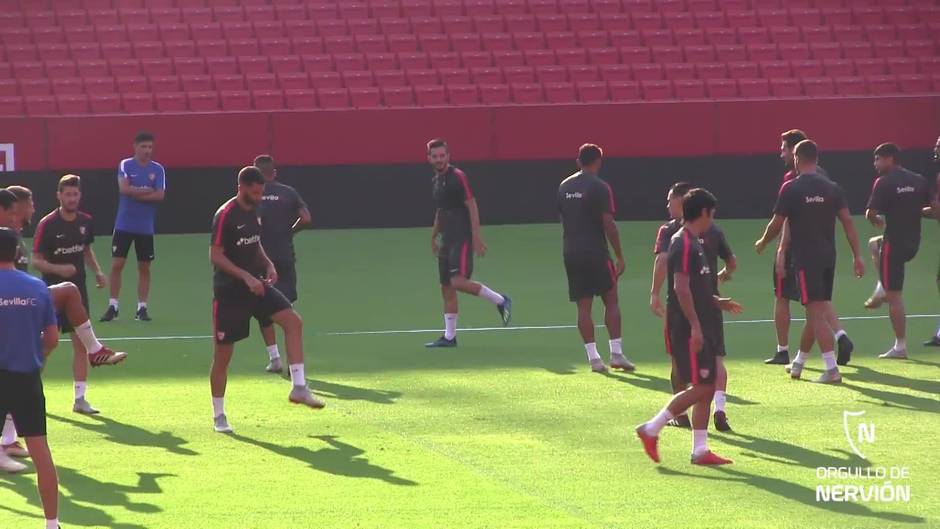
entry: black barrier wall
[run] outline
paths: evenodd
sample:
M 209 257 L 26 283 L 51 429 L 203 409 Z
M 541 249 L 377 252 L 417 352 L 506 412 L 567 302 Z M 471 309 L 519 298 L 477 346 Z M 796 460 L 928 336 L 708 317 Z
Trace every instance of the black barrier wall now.
M 617 220 L 649 220 L 665 218 L 665 193 L 670 184 L 681 179 L 709 189 L 720 199 L 719 216 L 726 218 L 764 218 L 771 212 L 784 169 L 776 155 L 740 157 L 650 158 L 606 159 L 600 175 L 610 183 L 617 201 Z M 429 166 L 412 164 L 385 166 L 282 167 L 277 170 L 281 181 L 297 188 L 310 206 L 316 228 L 362 228 L 430 226 L 433 216 Z M 555 195 L 559 182 L 576 170 L 573 161 L 487 162 L 461 163 L 457 159 L 454 163 L 466 171 L 480 207 L 483 224 L 556 222 Z M 160 208 L 157 225 L 158 233 L 208 233 L 215 210 L 234 193 L 237 168 L 193 169 L 167 167 L 167 198 Z M 874 179 L 871 152 L 824 153 L 820 163 L 845 190 L 852 212 L 862 213 Z M 115 169 L 75 170 L 83 179 L 83 209 L 93 215 L 97 234 L 111 233 L 118 199 Z M 0 173 L 0 186 L 22 184 L 34 189 L 38 218 L 56 206 L 55 191 L 59 173 Z M 926 175 L 932 182 L 931 151 L 904 152 L 905 166 Z

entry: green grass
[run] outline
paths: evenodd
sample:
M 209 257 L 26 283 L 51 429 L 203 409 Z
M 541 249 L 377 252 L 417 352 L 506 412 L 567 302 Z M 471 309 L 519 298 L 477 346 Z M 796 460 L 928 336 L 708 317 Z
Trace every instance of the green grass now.
M 710 447 L 736 461 L 726 469 L 699 469 L 688 464 L 691 433 L 669 429 L 661 436 L 662 465 L 651 464 L 633 436 L 633 427 L 659 410 L 669 396 L 668 363 L 663 351 L 661 325 L 646 309 L 654 223 L 621 224 L 629 268 L 620 286 L 626 351 L 639 365 L 637 374 L 603 377 L 590 373 L 575 329 L 463 332 L 459 350 L 427 351 L 421 345 L 438 333 L 334 336 L 329 332 L 439 328 L 441 321 L 435 262 L 430 253 L 427 230 L 312 231 L 298 236 L 301 300 L 297 306 L 305 319 L 308 379 L 329 406 L 318 413 L 287 405 L 288 382 L 263 372 L 266 356 L 257 332 L 237 347 L 227 397 L 227 411 L 237 436 L 213 433 L 207 374 L 212 352 L 208 338 L 109 342 L 132 355 L 123 367 L 93 370 L 87 398 L 104 412 L 93 419 L 72 414 L 68 343 L 56 350 L 45 375 L 50 439 L 61 477 L 63 527 L 152 528 L 556 528 L 619 527 L 826 528 L 940 527 L 937 450 L 940 427 L 940 354 L 918 344 L 934 330 L 935 317 L 909 320 L 911 362 L 875 360 L 893 340 L 887 320 L 848 320 L 845 324 L 858 347 L 851 367 L 843 369 L 846 383 L 836 388 L 789 380 L 780 368 L 761 364 L 776 344 L 771 323 L 728 323 L 729 411 L 735 435 L 711 434 Z M 476 278 L 515 297 L 515 326 L 573 324 L 574 308 L 567 300 L 557 225 L 485 227 L 490 256 L 476 262 Z M 135 279 L 126 273 L 121 320 L 95 326 L 102 337 L 209 335 L 211 286 L 206 235 L 159 237 L 149 325 L 132 321 Z M 871 465 L 910 467 L 911 503 L 816 503 L 816 466 L 868 466 L 852 453 L 842 431 L 842 410 L 861 411 L 876 425 L 877 443 L 864 448 Z M 769 256 L 755 256 L 750 246 L 762 227 L 761 221 L 722 221 L 740 260 L 740 271 L 723 292 L 741 300 L 747 312 L 737 319 L 757 320 L 771 317 Z M 34 473 L 0 477 L 0 528 L 42 527 Z M 933 281 L 939 248 L 936 225 L 929 225 L 920 257 L 908 267 L 907 309 L 910 314 L 937 314 L 939 305 Z M 855 282 L 844 247 L 838 270 L 836 306 L 844 316 L 860 316 L 874 276 Z M 462 297 L 461 326 L 486 327 L 497 325 L 495 309 L 478 299 Z M 105 309 L 107 294 L 93 293 L 93 320 Z M 96 249 L 106 266 L 108 241 L 101 238 Z

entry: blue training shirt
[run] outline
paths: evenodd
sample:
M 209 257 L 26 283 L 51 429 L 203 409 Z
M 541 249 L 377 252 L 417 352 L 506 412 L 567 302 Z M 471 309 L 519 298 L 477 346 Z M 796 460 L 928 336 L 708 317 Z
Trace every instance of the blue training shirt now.
M 140 235 L 154 235 L 155 216 L 158 203 L 144 202 L 121 194 L 114 229 Z M 165 173 L 163 166 L 154 161 L 150 161 L 145 167 L 141 165 L 132 157 L 121 161 L 118 170 L 118 178 L 126 178 L 132 187 L 149 187 L 155 190 L 166 190 Z
M 43 360 L 41 333 L 49 326 L 56 324 L 56 317 L 46 283 L 33 276 L 17 270 L 0 270 L 0 369 L 20 373 L 32 373 L 42 368 Z

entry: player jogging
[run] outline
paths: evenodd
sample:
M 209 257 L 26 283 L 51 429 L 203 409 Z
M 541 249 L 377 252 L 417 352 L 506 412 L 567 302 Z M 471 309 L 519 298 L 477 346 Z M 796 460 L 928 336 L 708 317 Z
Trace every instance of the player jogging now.
M 836 258 L 835 235 L 835 219 L 841 221 L 854 256 L 853 264 L 856 277 L 862 277 L 865 267 L 859 253 L 858 237 L 841 188 L 834 182 L 819 174 L 817 167 L 818 147 L 812 140 L 803 140 L 794 149 L 795 165 L 800 176 L 787 182 L 782 186 L 774 211 L 774 215 L 755 247 L 759 254 L 778 236 L 784 225 L 788 226 L 793 269 L 798 284 L 801 301 L 806 311 L 806 320 L 798 354 L 788 369 L 792 378 L 799 379 L 806 362 L 806 357 L 814 342 L 819 343 L 826 369 L 816 382 L 823 383 L 840 383 L 842 379 L 837 366 L 834 349 L 834 338 L 828 318 L 833 312 L 831 306 Z
M 263 199 L 259 207 L 262 229 L 262 246 L 276 267 L 278 280 L 274 287 L 278 290 L 293 304 L 298 298 L 293 235 L 311 224 L 311 215 L 305 202 L 294 188 L 276 181 L 277 173 L 273 158 L 268 155 L 259 155 L 254 160 L 254 166 L 260 170 L 265 180 Z M 260 321 L 262 334 L 269 357 L 268 372 L 279 373 L 283 370 L 272 321 Z
M 671 239 L 667 262 L 668 295 L 666 311 L 666 348 L 674 359 L 680 379 L 687 388 L 672 397 L 669 403 L 649 421 L 636 427 L 636 431 L 648 456 L 655 462 L 659 463 L 658 436 L 668 421 L 692 408 L 693 444 L 691 463 L 699 465 L 721 465 L 733 462 L 711 452 L 707 445 L 707 430 L 717 371 L 716 360 L 721 348 L 720 310 L 741 313 L 742 307 L 731 299 L 719 298 L 713 290 L 713 271 L 710 267 L 699 239 L 712 225 L 717 202 L 714 196 L 704 189 L 693 189 L 685 197 L 683 204 L 683 225 Z
M 920 246 L 922 217 L 929 210 L 930 202 L 927 181 L 920 175 L 907 170 L 898 163 L 900 151 L 896 144 L 883 143 L 874 150 L 874 166 L 878 177 L 874 184 L 866 211 L 866 217 L 877 229 L 885 229 L 880 248 L 880 257 L 877 267 L 880 279 L 876 289 L 889 304 L 889 315 L 896 338 L 894 346 L 878 357 L 885 359 L 907 359 L 906 334 L 906 318 L 902 294 L 905 276 L 905 265 L 916 256 Z
M 614 216 L 616 209 L 613 194 L 609 185 L 598 176 L 603 160 L 602 150 L 595 144 L 585 144 L 580 147 L 577 162 L 580 171 L 568 177 L 560 184 L 557 196 L 557 204 L 563 228 L 563 258 L 568 281 L 569 300 L 577 304 L 577 324 L 593 372 L 606 373 L 608 369 L 598 353 L 595 338 L 595 328 L 591 313 L 594 296 L 600 296 L 605 306 L 605 324 L 609 334 L 610 364 L 612 368 L 633 371 L 635 367 L 622 352 L 622 325 L 618 297 L 618 278 L 626 270 L 619 235 Z M 608 244 L 613 248 L 616 261 L 611 261 Z
M 482 283 L 471 281 L 474 254 L 481 257 L 485 256 L 487 250 L 480 233 L 480 223 L 477 203 L 464 172 L 450 164 L 450 152 L 446 141 L 437 138 L 427 143 L 428 160 L 434 170 L 432 181 L 434 202 L 436 209 L 431 237 L 432 252 L 438 258 L 440 283 L 444 306 L 445 327 L 443 336 L 433 342 L 426 344 L 426 347 L 457 347 L 458 291 L 483 298 L 495 305 L 505 327 L 511 320 L 512 301 L 509 297 L 492 290 Z
M 691 189 L 691 185 L 685 182 L 677 182 L 671 186 L 667 194 L 667 209 L 671 220 L 659 228 L 654 248 L 654 257 L 653 277 L 650 301 L 651 312 L 662 319 L 665 315 L 660 296 L 660 291 L 666 278 L 668 249 L 672 237 L 682 226 L 682 202 L 685 195 Z M 712 271 L 718 270 L 718 259 L 725 261 L 725 267 L 713 275 L 713 289 L 718 295 L 718 283 L 730 280 L 737 267 L 737 261 L 722 230 L 713 222 L 711 226 L 699 239 L 703 247 L 709 267 Z M 726 354 L 722 324 L 720 341 L 722 346 L 719 350 L 716 360 L 717 371 L 716 375 L 714 400 L 715 406 L 714 420 L 717 431 L 731 431 L 726 412 L 727 371 L 723 359 Z M 681 382 L 674 359 L 672 359 L 671 382 L 674 395 L 682 391 L 687 387 Z M 668 421 L 669 426 L 687 427 L 691 426 L 688 416 L 683 413 Z
M 314 396 L 307 387 L 304 369 L 303 334 L 302 320 L 281 292 L 271 285 L 277 283 L 278 275 L 274 265 L 265 253 L 261 243 L 262 230 L 257 210 L 263 198 L 265 179 L 257 167 L 249 166 L 241 169 L 238 175 L 237 195 L 224 203 L 215 213 L 211 235 L 210 260 L 214 267 L 213 333 L 215 345 L 210 380 L 214 417 L 214 427 L 217 432 L 232 433 L 224 409 L 224 398 L 227 381 L 227 371 L 236 342 L 249 337 L 251 317 L 261 322 L 270 320 L 279 325 L 284 331 L 292 388 L 288 401 L 314 408 L 323 408 L 326 404 Z
M 134 142 L 134 156 L 121 161 L 118 170 L 118 182 L 120 198 L 112 241 L 112 262 L 110 274 L 110 297 L 108 309 L 101 318 L 102 323 L 110 321 L 119 316 L 119 297 L 122 284 L 122 272 L 132 243 L 135 247 L 138 269 L 138 303 L 135 319 L 139 321 L 150 321 L 148 302 L 151 278 L 150 267 L 155 257 L 154 244 L 156 207 L 165 199 L 165 171 L 162 165 L 152 160 L 154 137 L 150 132 L 137 133 Z
M 936 186 L 932 195 L 930 212 L 925 210 L 925 216 L 928 214 L 940 222 L 940 137 L 938 137 L 935 145 L 931 171 L 930 175 L 936 174 Z M 926 346 L 940 347 L 940 324 L 932 337 L 923 343 Z M 938 290 L 940 294 L 940 266 L 938 266 L 936 281 Z

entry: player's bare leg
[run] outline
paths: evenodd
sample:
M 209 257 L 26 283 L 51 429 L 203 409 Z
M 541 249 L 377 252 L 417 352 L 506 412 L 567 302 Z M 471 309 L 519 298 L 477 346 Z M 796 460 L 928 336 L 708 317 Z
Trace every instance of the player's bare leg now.
M 261 328 L 261 332 L 269 358 L 269 362 L 265 370 L 270 373 L 281 373 L 283 369 L 279 352 L 276 340 L 276 335 L 273 323 L 272 325 L 262 326 Z
M 804 324 L 801 334 L 798 352 L 792 363 L 786 366 L 786 372 L 790 374 L 791 378 L 799 379 L 804 368 L 809 354 L 812 350 L 815 340 L 815 333 L 814 328 L 809 319 L 808 310 L 806 310 L 807 320 Z
M 123 352 L 115 352 L 101 344 L 97 338 L 92 327 L 91 322 L 82 302 L 81 295 L 76 285 L 70 282 L 66 282 L 48 287 L 56 312 L 65 314 L 69 323 L 73 328 L 73 334 L 78 337 L 88 354 L 88 360 L 93 367 L 105 365 L 115 365 L 126 359 L 127 354 Z
M 118 257 L 112 257 L 111 267 L 109 275 L 110 295 L 109 306 L 105 313 L 100 319 L 101 322 L 109 322 L 118 317 L 119 313 L 119 297 L 122 284 L 122 275 L 124 267 L 126 263 L 126 258 Z
M 441 285 L 441 291 L 443 303 L 445 327 L 443 335 L 438 339 L 424 345 L 429 348 L 452 347 L 457 347 L 457 325 L 459 309 L 457 290 L 451 285 Z
M 139 279 L 138 280 L 138 304 L 135 316 L 135 320 L 140 321 L 151 321 L 148 311 L 148 303 L 151 279 L 151 262 L 147 261 L 137 263 Z
M 627 359 L 622 350 L 621 310 L 620 310 L 617 290 L 616 285 L 611 290 L 601 296 L 603 302 L 605 307 L 605 325 L 608 331 L 609 336 L 610 356 L 610 368 L 619 369 L 626 371 L 635 371 L 635 365 Z
M 889 313 L 891 322 L 896 338 L 894 346 L 888 352 L 879 355 L 879 358 L 886 359 L 907 359 L 906 340 L 906 318 L 902 292 L 898 291 L 887 291 L 887 301 L 889 305 Z
M 714 384 L 696 384 L 674 396 L 666 407 L 649 421 L 637 427 L 635 431 L 640 439 L 648 456 L 655 462 L 659 463 L 658 444 L 658 436 L 669 420 L 695 406 L 692 420 L 695 444 L 699 445 L 700 453 L 697 459 L 693 453 L 693 462 L 700 464 L 719 464 L 730 463 L 730 461 L 719 458 L 707 450 L 707 437 L 702 437 L 701 433 L 707 430 L 710 412 L 710 404 L 714 390 Z M 704 444 L 705 452 L 700 451 Z
M 790 301 L 784 297 L 776 296 L 774 300 L 774 321 L 777 340 L 777 353 L 771 358 L 766 360 L 765 363 L 770 364 L 789 364 L 789 335 L 791 323 Z
M 511 314 L 512 302 L 509 296 L 495 291 L 491 289 L 482 283 L 470 280 L 458 274 L 451 277 L 451 285 L 456 291 L 483 298 L 496 306 L 498 312 L 504 326 L 507 326 L 511 321 Z
M 723 356 L 716 356 L 715 390 L 713 399 L 715 404 L 714 421 L 716 430 L 724 432 L 732 430 L 728 422 L 725 408 L 726 402 L 726 394 L 728 375 Z
M 671 366 L 670 381 L 673 395 L 676 395 L 687 389 L 687 385 L 682 381 L 674 358 L 671 357 Z M 667 421 L 667 425 L 682 428 L 691 428 L 691 422 L 688 416 L 684 411 Z
M 832 310 L 830 302 L 820 301 L 818 302 L 810 302 L 807 306 L 807 323 L 810 324 L 821 352 L 825 370 L 816 382 L 823 383 L 841 383 L 841 377 L 837 367 L 834 348 L 835 342 L 831 326 L 827 319 L 827 313 Z
M 56 470 L 46 436 L 38 436 L 36 437 L 27 437 L 25 440 L 29 450 L 33 455 L 32 459 L 36 469 L 38 489 L 46 521 L 48 527 L 55 527 L 58 523 L 58 480 Z
M 18 435 L 11 415 L 7 414 L 5 418 L 0 436 L 0 457 L 4 454 L 9 457 L 20 458 L 25 458 L 29 457 L 29 453 L 27 449 L 22 446 L 17 439 Z
M 595 329 L 592 314 L 593 297 L 580 298 L 576 303 L 577 311 L 577 326 L 583 341 L 586 352 L 592 371 L 598 373 L 607 373 L 608 369 L 598 353 L 595 338 Z
M 73 366 L 74 394 L 75 398 L 73 406 L 73 412 L 88 415 L 98 414 L 100 412 L 89 404 L 86 398 L 89 358 L 87 351 L 75 332 L 72 332 L 70 336 L 73 350 Z
M 854 350 L 854 344 L 847 334 L 831 302 L 827 302 L 826 320 L 833 335 L 836 341 L 837 355 L 837 365 L 847 365 L 851 359 L 851 355 Z
M 881 307 L 887 299 L 886 292 L 883 287 L 880 279 L 876 284 L 872 294 L 864 304 L 864 308 L 873 310 Z M 880 270 L 881 250 L 883 243 L 883 236 L 877 236 L 869 239 L 868 246 L 874 269 Z
M 216 343 L 214 347 L 213 361 L 210 371 L 210 386 L 213 406 L 214 426 L 216 431 L 222 433 L 229 433 L 233 431 L 228 423 L 224 408 L 224 399 L 227 383 L 227 372 L 234 349 L 234 344 L 222 344 Z
M 289 370 L 293 387 L 289 396 L 290 403 L 302 404 L 317 409 L 325 407 L 325 403 L 313 395 L 306 385 L 303 345 L 303 324 L 300 315 L 292 309 L 285 309 L 273 315 L 272 320 L 283 329 L 285 336 L 285 344 Z

